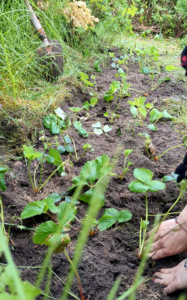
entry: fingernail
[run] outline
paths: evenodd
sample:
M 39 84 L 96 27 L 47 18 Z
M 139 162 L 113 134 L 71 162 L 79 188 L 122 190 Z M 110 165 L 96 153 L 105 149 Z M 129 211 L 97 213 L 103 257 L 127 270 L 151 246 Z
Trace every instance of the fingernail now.
M 152 279 L 153 283 L 156 279 L 154 278 Z

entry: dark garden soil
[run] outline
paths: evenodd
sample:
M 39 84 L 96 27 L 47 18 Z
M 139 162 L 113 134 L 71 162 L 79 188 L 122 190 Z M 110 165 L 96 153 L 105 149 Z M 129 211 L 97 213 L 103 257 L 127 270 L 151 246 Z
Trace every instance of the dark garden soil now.
M 88 153 L 85 157 L 74 163 L 74 167 L 70 168 L 66 177 L 62 178 L 56 173 L 39 194 L 33 193 L 29 180 L 24 158 L 18 161 L 10 160 L 5 164 L 10 168 L 10 172 L 5 174 L 7 191 L 1 194 L 3 203 L 5 223 L 10 223 L 13 216 L 20 216 L 26 204 L 36 200 L 42 200 L 51 193 L 58 193 L 65 192 L 72 184 L 72 178 L 78 175 L 86 161 L 92 160 L 101 155 L 105 154 L 112 158 L 119 144 L 123 146 L 114 172 L 121 174 L 124 160 L 124 149 L 134 149 L 129 159 L 134 163 L 122 181 L 114 177 L 111 180 L 105 194 L 106 202 L 99 214 L 98 218 L 103 214 L 104 209 L 113 207 L 118 210 L 129 209 L 134 217 L 127 223 L 116 224 L 109 229 L 102 232 L 97 232 L 94 236 L 89 238 L 84 250 L 78 269 L 85 297 L 91 300 L 105 300 L 117 277 L 121 275 L 121 283 L 117 293 L 117 297 L 125 292 L 132 284 L 139 265 L 139 261 L 136 252 L 138 245 L 139 228 L 140 218 L 145 216 L 145 207 L 144 194 L 137 194 L 130 192 L 128 185 L 134 179 L 133 172 L 134 168 L 148 168 L 154 173 L 154 179 L 162 180 L 163 176 L 171 173 L 182 160 L 186 151 L 185 147 L 176 148 L 163 155 L 157 162 L 147 156 L 143 139 L 137 134 L 142 131 L 150 134 L 157 155 L 171 147 L 181 144 L 183 137 L 180 130 L 184 124 L 175 125 L 172 121 L 160 120 L 157 124 L 157 131 L 153 132 L 148 129 L 149 117 L 147 117 L 142 127 L 135 124 L 135 120 L 129 110 L 130 106 L 127 102 L 141 95 L 147 94 L 147 102 L 154 102 L 154 106 L 161 111 L 165 109 L 174 116 L 178 116 L 180 112 L 180 100 L 184 92 L 180 82 L 171 81 L 162 83 L 156 90 L 149 92 L 150 86 L 150 79 L 148 75 L 139 74 L 138 62 L 131 62 L 128 66 L 129 72 L 127 81 L 135 91 L 131 90 L 131 97 L 123 99 L 121 106 L 117 111 L 120 115 L 119 119 L 114 122 L 112 131 L 105 135 L 98 136 L 90 133 L 87 139 L 79 136 L 76 130 L 72 126 L 67 133 L 74 139 L 79 158 L 82 153 L 82 145 L 89 142 L 96 151 Z M 20 268 L 22 278 L 34 283 L 38 272 L 38 268 L 28 268 L 42 265 L 42 263 L 48 247 L 35 245 L 32 240 L 33 232 L 21 230 L 11 225 L 10 236 L 15 245 L 10 242 L 11 253 L 17 266 L 29 266 L 25 268 Z M 113 80 L 118 80 L 115 76 L 117 69 L 108 65 L 96 78 L 97 86 L 100 97 L 97 105 L 89 111 L 90 117 L 84 118 L 87 112 L 83 111 L 77 114 L 77 119 L 81 118 L 82 126 L 89 132 L 93 132 L 92 124 L 100 121 L 103 126 L 110 123 L 103 115 L 107 108 L 107 104 L 103 99 L 103 95 L 108 89 Z M 167 182 L 166 190 L 148 194 L 149 214 L 165 213 L 175 201 L 180 192 L 174 182 Z M 51 291 L 51 297 L 60 299 L 63 284 L 66 280 L 70 266 L 64 254 L 54 254 L 52 258 L 52 266 L 54 274 L 52 278 Z M 177 299 L 180 293 L 178 292 L 168 296 L 163 292 L 163 286 L 154 283 L 150 280 L 140 286 L 137 293 L 136 299 Z M 15 156 L 15 151 L 31 137 L 16 140 L 11 144 L 12 133 L 20 130 L 15 126 L 2 121 L 1 130 L 9 136 L 9 145 L 4 139 L 0 140 L 1 149 L 0 155 L 5 158 L 8 148 Z M 163 267 L 174 267 L 187 255 L 183 254 L 153 262 L 148 260 L 144 273 L 144 278 L 148 279 L 152 277 L 155 271 Z M 68 107 L 80 107 L 91 98 L 88 93 L 83 93 L 79 88 L 72 88 L 72 98 L 62 103 L 61 108 L 72 117 L 76 115 L 69 111 Z M 70 232 L 71 242 L 66 249 L 72 259 L 75 246 L 80 229 L 80 224 L 75 220 Z M 35 227 L 48 218 L 44 216 L 28 219 L 22 224 L 30 228 Z M 81 202 L 77 206 L 77 216 L 80 220 L 85 216 L 88 204 Z M 71 291 L 79 297 L 78 283 L 75 277 Z M 54 170 L 53 166 L 45 165 L 44 179 Z M 35 142 L 36 149 L 42 149 L 42 142 Z M 175 207 L 173 211 L 181 211 L 181 203 Z M 14 219 L 11 223 L 20 224 L 19 219 Z M 121 128 L 121 136 L 117 134 L 117 128 Z M 149 217 L 150 223 L 152 225 L 154 217 Z M 51 137 L 47 129 L 46 136 Z M 60 136 L 58 141 L 63 144 Z M 169 75 L 163 72 L 163 77 Z M 62 157 L 67 160 L 67 154 Z M 6 262 L 1 258 L 0 262 Z

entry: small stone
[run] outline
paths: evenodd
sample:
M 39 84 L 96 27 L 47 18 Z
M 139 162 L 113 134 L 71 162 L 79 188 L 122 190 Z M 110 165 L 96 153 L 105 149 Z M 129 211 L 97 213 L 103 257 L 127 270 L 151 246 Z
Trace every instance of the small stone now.
M 129 268 L 134 269 L 135 269 L 136 265 L 132 263 L 128 263 Z

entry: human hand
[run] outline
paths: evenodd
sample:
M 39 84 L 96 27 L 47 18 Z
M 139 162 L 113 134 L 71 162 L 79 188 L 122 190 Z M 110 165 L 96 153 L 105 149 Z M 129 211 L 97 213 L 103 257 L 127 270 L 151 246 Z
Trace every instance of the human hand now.
M 181 226 L 176 223 L 175 219 L 171 219 L 171 220 L 164 221 L 160 226 L 158 230 L 155 234 L 153 240 L 153 242 L 150 253 L 147 256 L 155 260 L 174 255 L 183 252 L 187 250 L 187 232 L 181 228 Z M 187 221 L 185 225 L 183 220 L 181 216 L 185 215 L 187 207 L 186 207 L 178 218 L 181 217 L 179 222 L 183 227 L 187 226 Z M 148 232 L 146 237 L 149 238 L 153 231 L 155 231 L 158 226 L 149 232 Z M 187 219 L 187 214 L 186 216 L 186 221 Z
M 167 287 L 163 290 L 168 294 L 172 293 L 175 291 L 181 289 L 187 288 L 187 267 L 184 267 L 185 261 L 184 259 L 180 264 L 173 268 L 167 269 L 162 269 L 158 272 L 157 272 L 153 275 L 159 278 L 154 278 L 153 281 L 162 284 L 163 284 Z

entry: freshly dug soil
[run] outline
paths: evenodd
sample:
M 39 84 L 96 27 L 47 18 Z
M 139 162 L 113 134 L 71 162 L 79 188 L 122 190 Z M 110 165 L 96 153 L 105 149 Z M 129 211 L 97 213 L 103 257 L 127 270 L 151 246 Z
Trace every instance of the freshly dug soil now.
M 157 131 L 152 131 L 147 128 L 149 115 L 143 123 L 143 127 L 137 124 L 138 120 L 133 118 L 128 101 L 146 94 L 148 103 L 153 103 L 156 108 L 161 111 L 165 110 L 177 117 L 180 113 L 180 100 L 184 92 L 181 83 L 173 80 L 169 82 L 164 82 L 154 91 L 150 92 L 150 76 L 139 73 L 138 63 L 131 61 L 128 66 L 128 82 L 132 88 L 130 97 L 124 98 L 117 112 L 120 116 L 112 125 L 113 129 L 107 134 L 100 135 L 90 134 L 87 140 L 79 136 L 76 130 L 72 127 L 67 132 L 75 141 L 78 157 L 81 157 L 83 144 L 90 143 L 95 151 L 87 154 L 70 168 L 68 175 L 62 178 L 56 173 L 40 193 L 36 194 L 32 191 L 24 159 L 17 161 L 11 160 L 5 163 L 10 169 L 9 173 L 5 174 L 7 191 L 1 194 L 4 210 L 5 223 L 10 223 L 14 216 L 19 217 L 26 204 L 36 200 L 42 200 L 51 193 L 63 193 L 72 185 L 72 178 L 78 175 L 86 161 L 92 160 L 101 155 L 105 154 L 112 158 L 116 149 L 120 145 L 122 149 L 114 172 L 121 174 L 123 167 L 125 149 L 134 149 L 129 158 L 133 163 L 123 180 L 112 177 L 105 195 L 106 201 L 99 214 L 98 219 L 106 208 L 114 208 L 118 210 L 129 209 L 133 217 L 128 223 L 116 224 L 109 229 L 102 232 L 97 232 L 94 236 L 89 238 L 82 255 L 78 270 L 85 298 L 92 300 L 105 300 L 117 277 L 121 275 L 121 282 L 117 293 L 118 297 L 132 285 L 140 262 L 137 255 L 140 218 L 145 218 L 145 194 L 137 194 L 130 192 L 128 185 L 134 179 L 133 172 L 134 168 L 148 168 L 153 172 L 155 180 L 162 180 L 163 176 L 171 173 L 182 160 L 186 151 L 185 147 L 176 148 L 163 155 L 157 162 L 147 156 L 143 139 L 138 133 L 149 133 L 157 156 L 168 148 L 182 144 L 182 137 L 181 130 L 185 129 L 184 124 L 178 124 L 162 119 L 157 122 Z M 34 245 L 32 239 L 33 231 L 21 230 L 11 225 L 10 236 L 15 245 L 14 247 L 10 241 L 10 247 L 16 266 L 28 266 L 20 269 L 22 278 L 34 284 L 38 271 L 37 266 L 41 266 L 47 250 L 46 246 Z M 103 95 L 108 89 L 113 80 L 119 80 L 115 76 L 118 69 L 111 67 L 111 61 L 101 74 L 97 75 L 96 81 L 99 98 L 98 104 L 89 111 L 88 119 L 80 118 L 85 116 L 87 112 L 83 111 L 77 114 L 77 120 L 81 121 L 84 127 L 89 133 L 93 131 L 92 124 L 99 121 L 103 125 L 110 125 L 109 121 L 103 116 L 107 109 L 107 104 L 103 99 Z M 179 195 L 179 191 L 174 182 L 166 182 L 166 190 L 148 194 L 149 214 L 166 213 Z M 70 266 L 64 254 L 53 254 L 52 259 L 52 265 L 53 273 L 50 296 L 60 300 L 63 284 L 66 280 Z M 168 296 L 163 292 L 163 287 L 150 280 L 140 286 L 137 292 L 136 299 L 141 300 L 178 299 L 180 291 Z M 153 277 L 154 272 L 162 267 L 174 267 L 187 255 L 183 254 L 178 255 L 153 262 L 149 260 L 144 271 L 144 278 L 148 279 Z M 80 89 L 72 88 L 72 98 L 61 104 L 61 108 L 72 117 L 76 115 L 67 108 L 72 107 L 81 107 L 85 101 L 89 101 L 90 97 L 89 92 L 83 93 Z M 67 248 L 68 255 L 72 258 L 75 246 L 80 229 L 80 223 L 74 221 L 70 232 L 71 242 Z M 23 221 L 23 225 L 34 228 L 49 218 L 43 215 Z M 77 206 L 77 218 L 82 219 L 85 215 L 88 207 L 86 203 L 80 202 Z M 6 144 L 9 133 L 6 140 L 2 139 L 0 143 L 4 144 L 4 150 L 0 150 L 0 155 L 4 157 L 6 147 L 11 151 L 10 141 Z M 46 165 L 43 180 L 49 176 L 54 169 L 52 165 Z M 72 292 L 80 298 L 76 277 L 73 282 Z M 3 132 L 10 132 L 10 124 L 3 123 Z M 42 142 L 37 141 L 35 148 L 42 150 Z M 174 211 L 181 211 L 181 202 L 174 209 Z M 14 149 L 21 144 L 19 138 L 18 145 L 14 139 Z M 13 219 L 13 224 L 20 224 L 19 219 Z M 149 217 L 150 227 L 155 217 Z M 48 130 L 45 130 L 46 136 L 52 138 Z M 62 146 L 63 142 L 59 135 L 58 140 Z M 121 135 L 116 134 L 120 127 Z M 126 71 L 125 65 L 119 66 Z M 163 77 L 169 75 L 163 72 Z M 120 57 L 116 49 L 116 56 Z M 68 155 L 62 157 L 67 160 Z M 40 287 L 44 289 L 44 282 Z M 2 257 L 0 262 L 5 262 Z M 42 299 L 41 295 L 36 299 Z

